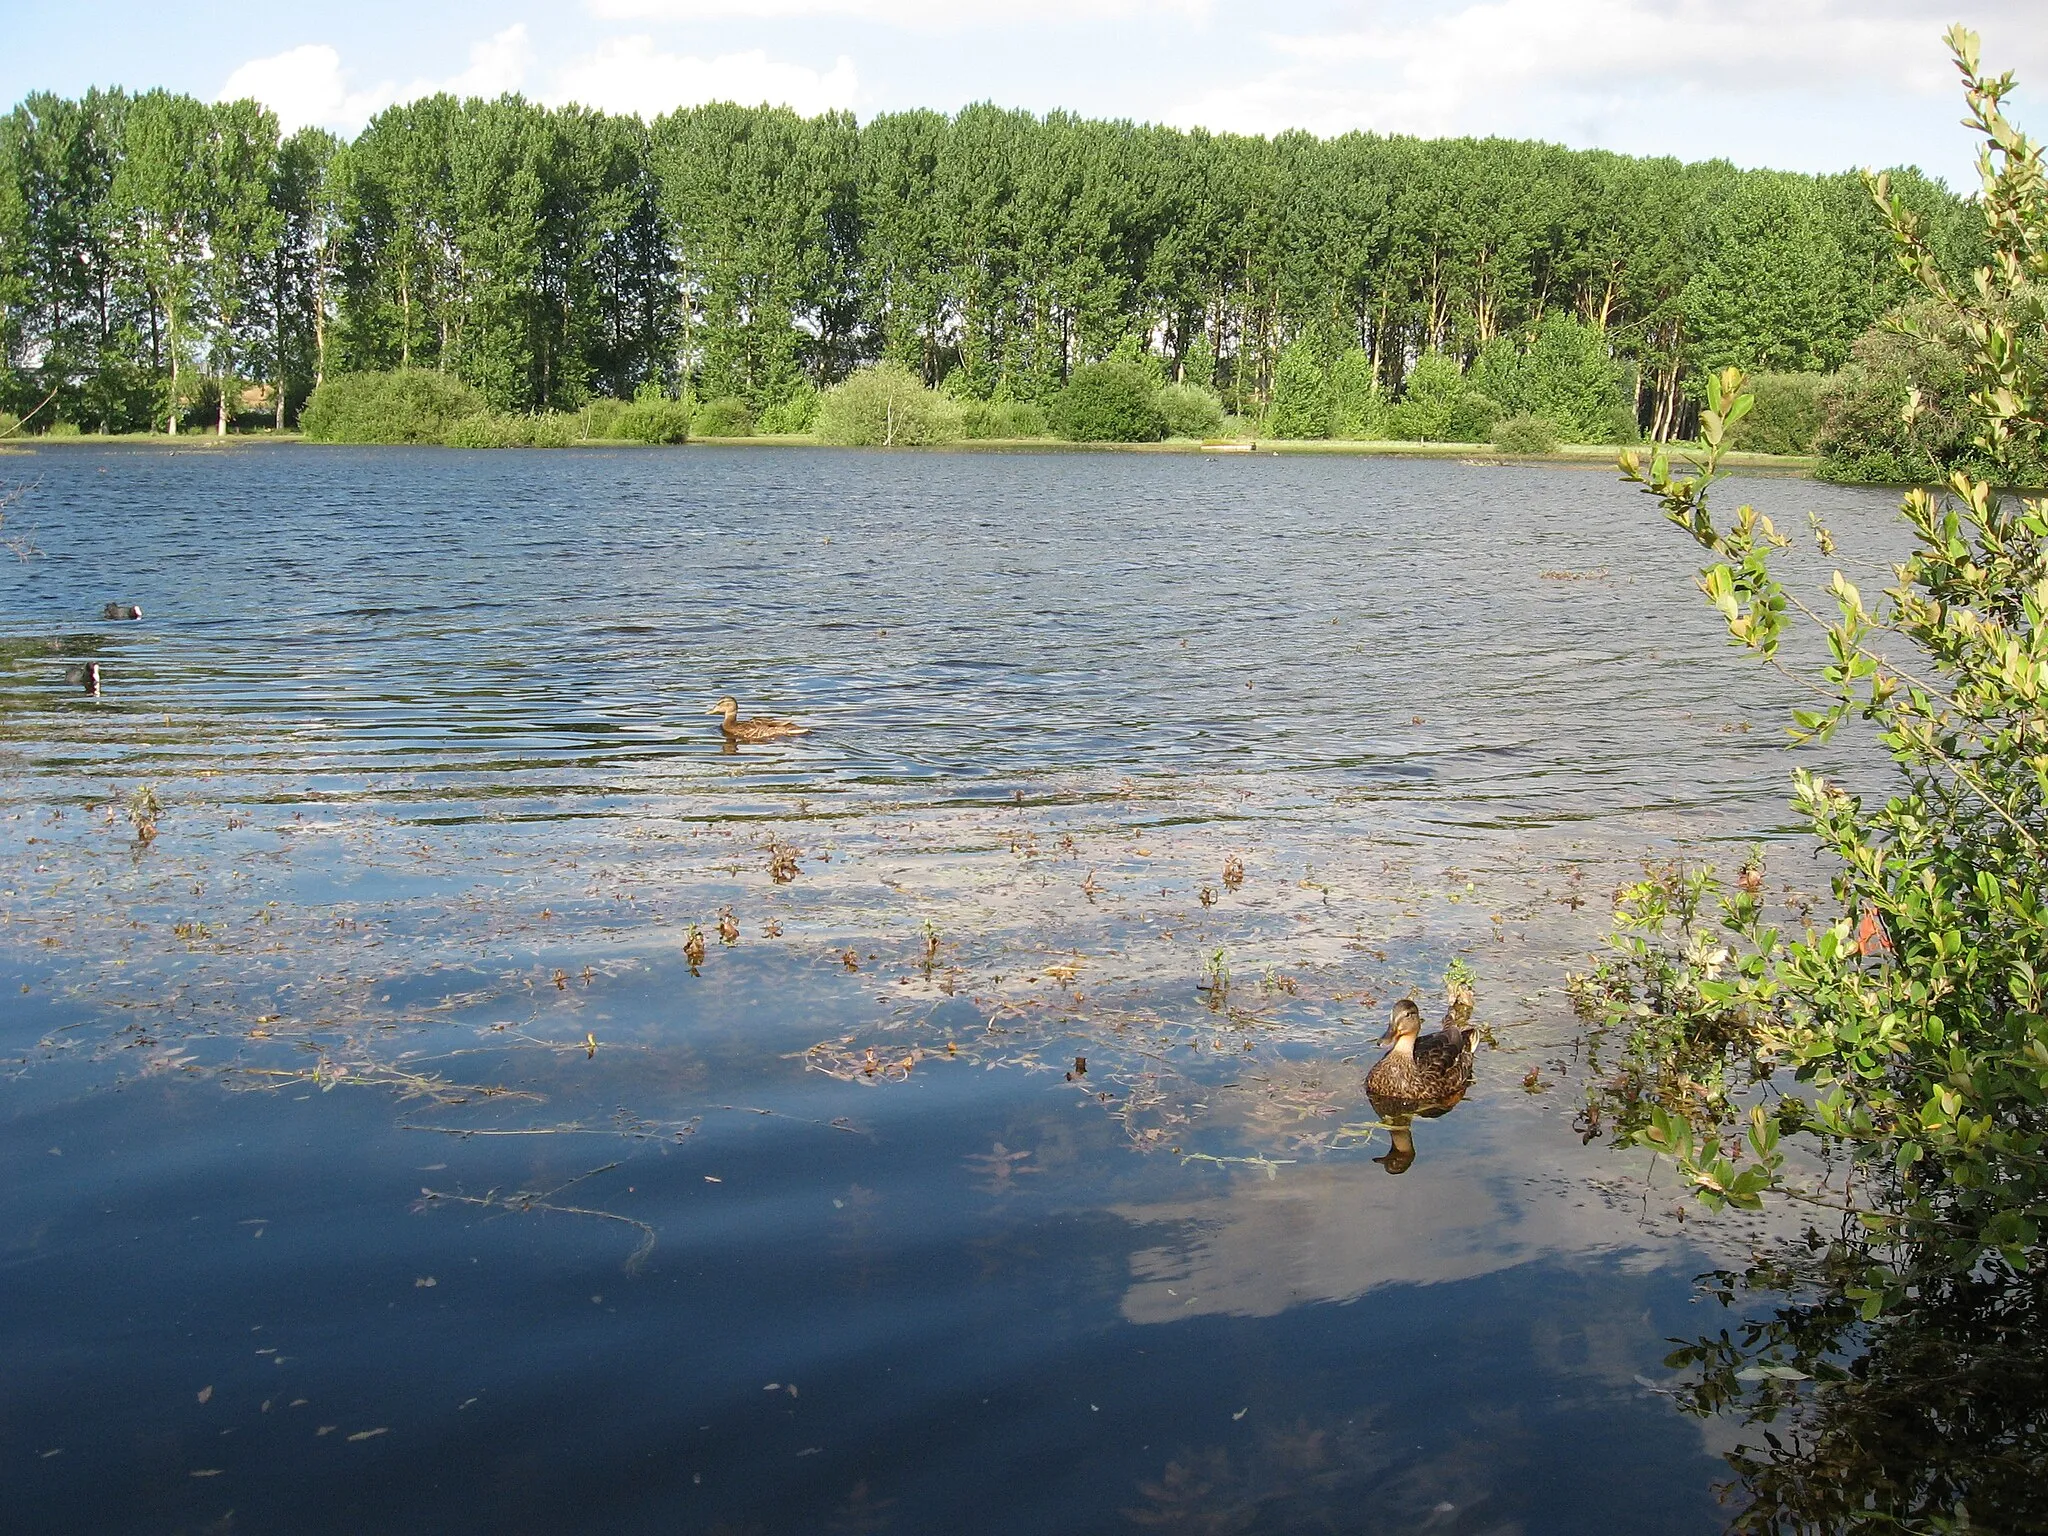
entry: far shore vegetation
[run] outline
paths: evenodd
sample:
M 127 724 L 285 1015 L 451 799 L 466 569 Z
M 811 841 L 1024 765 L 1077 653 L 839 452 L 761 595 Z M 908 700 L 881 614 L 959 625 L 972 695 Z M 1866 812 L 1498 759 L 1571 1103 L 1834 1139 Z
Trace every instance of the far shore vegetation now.
M 1515 454 L 1695 438 L 1707 371 L 1744 368 L 1757 404 L 1735 431 L 1736 449 L 1816 459 L 1820 474 L 1850 480 L 1923 481 L 1971 464 L 1958 337 L 1913 320 L 1914 295 L 1856 175 L 1806 176 L 1496 140 L 1224 135 L 996 109 L 804 118 L 782 109 L 705 105 L 648 122 L 576 108 L 436 96 L 387 109 L 349 143 L 313 128 L 285 137 L 260 105 L 118 91 L 29 95 L 0 120 L 0 405 L 22 435 L 302 431 L 312 440 L 434 442 L 477 447 L 752 438 L 905 446 L 962 442 L 1451 443 Z M 1925 226 L 1930 261 L 1953 280 L 1977 266 L 1985 243 L 1975 201 L 1904 168 L 1889 183 Z

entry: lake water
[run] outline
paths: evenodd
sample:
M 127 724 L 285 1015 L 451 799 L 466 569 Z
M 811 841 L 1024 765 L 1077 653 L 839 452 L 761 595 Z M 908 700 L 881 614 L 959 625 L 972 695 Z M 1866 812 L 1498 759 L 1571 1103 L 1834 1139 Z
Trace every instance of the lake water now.
M 0 460 L 0 480 L 32 485 L 6 530 L 35 548 L 0 568 L 0 1436 L 11 1531 L 1703 1532 L 1722 1528 L 1727 1433 L 1671 1409 L 1665 1341 L 1729 1323 L 1690 1283 L 1753 1235 L 1734 1221 L 1678 1221 L 1670 1178 L 1579 1134 L 1566 974 L 1597 942 L 1616 884 L 1681 846 L 1726 859 L 1784 832 L 1783 693 L 1727 649 L 1682 538 L 1609 471 L 1344 458 L 719 450 L 526 453 L 63 446 Z M 1433 1019 L 1454 957 L 1473 965 L 1490 1044 L 1464 1104 L 1413 1129 L 1416 1159 L 1396 1177 L 1361 1082 L 1393 999 L 1412 990 Z M 1797 530 L 1807 509 L 1883 540 L 1891 496 L 1758 479 L 1727 487 Z M 703 708 L 725 692 L 813 733 L 731 753 Z M 1825 874 L 1795 839 L 1773 853 L 1774 890 L 1824 893 Z M 96 699 L 63 680 L 87 656 L 104 670 Z M 142 622 L 102 622 L 107 600 L 140 603 Z

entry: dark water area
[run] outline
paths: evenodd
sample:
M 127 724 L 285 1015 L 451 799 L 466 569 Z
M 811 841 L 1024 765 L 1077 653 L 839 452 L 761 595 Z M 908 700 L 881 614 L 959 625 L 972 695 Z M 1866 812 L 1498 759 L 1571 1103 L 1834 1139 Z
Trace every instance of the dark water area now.
M 1666 1340 L 1727 1322 L 1691 1285 L 1756 1235 L 1737 1220 L 1683 1221 L 1644 1161 L 1574 1132 L 1577 1029 L 1562 984 L 1598 939 L 1614 886 L 1675 849 L 1728 859 L 1763 838 L 1784 900 L 1824 898 L 1825 874 L 1784 824 L 1783 693 L 1727 650 L 1681 537 L 1606 471 L 1353 459 L 722 450 L 551 453 L 62 447 L 0 460 L 0 479 L 33 485 L 8 526 L 36 551 L 0 567 L 0 1432 L 11 1531 L 1717 1532 L 1729 1435 L 1671 1408 Z M 1415 1163 L 1396 1175 L 1362 1080 L 1393 999 L 1412 990 L 1433 1020 L 1452 959 L 1473 966 L 1486 1040 L 1465 1102 L 1414 1127 Z M 1883 546 L 1889 496 L 1757 479 L 1726 488 L 1798 532 L 1808 509 Z M 704 707 L 725 692 L 813 734 L 727 751 Z M 98 698 L 63 681 L 81 656 L 102 664 Z

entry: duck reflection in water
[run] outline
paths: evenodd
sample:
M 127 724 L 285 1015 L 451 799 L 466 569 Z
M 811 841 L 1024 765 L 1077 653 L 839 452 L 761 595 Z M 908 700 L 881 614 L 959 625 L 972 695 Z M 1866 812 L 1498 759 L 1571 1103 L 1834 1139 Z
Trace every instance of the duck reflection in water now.
M 1421 1011 L 1410 998 L 1397 1002 L 1382 1042 L 1388 1049 L 1367 1074 L 1366 1089 L 1376 1114 L 1389 1129 L 1392 1145 L 1387 1153 L 1375 1159 L 1392 1176 L 1406 1171 L 1416 1160 L 1411 1125 L 1415 1118 L 1435 1118 L 1447 1113 L 1460 1102 L 1472 1082 L 1475 1029 L 1470 1022 L 1473 1003 L 1470 987 L 1455 987 L 1451 1005 L 1436 1033 L 1423 1037 Z

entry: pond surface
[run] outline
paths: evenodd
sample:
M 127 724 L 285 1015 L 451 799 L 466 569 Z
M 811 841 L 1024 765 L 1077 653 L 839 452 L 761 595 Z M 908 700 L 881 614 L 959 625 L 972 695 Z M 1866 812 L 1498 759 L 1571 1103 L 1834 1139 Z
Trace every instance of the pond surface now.
M 544 453 L 62 447 L 0 461 L 0 477 L 34 486 L 8 526 L 36 549 L 0 572 L 0 1441 L 12 1530 L 298 1532 L 1716 1532 L 1726 1437 L 1670 1408 L 1665 1340 L 1722 1324 L 1690 1284 L 1752 1235 L 1733 1221 L 1679 1222 L 1668 1178 L 1579 1134 L 1566 974 L 1597 942 L 1614 889 L 1648 858 L 1783 837 L 1782 697 L 1726 648 L 1680 537 L 1607 471 L 1371 459 L 722 450 Z M 1413 991 L 1433 1021 L 1455 958 L 1478 972 L 1478 1081 L 1452 1114 L 1416 1123 L 1403 1171 L 1362 1089 L 1391 1001 Z M 1857 534 L 1889 522 L 1890 496 L 1764 479 L 1730 486 L 1794 530 L 1810 508 Z M 812 734 L 731 753 L 703 708 L 725 692 Z M 1788 901 L 1826 885 L 1796 839 L 1770 866 Z M 98 698 L 64 681 L 81 657 L 102 665 Z

